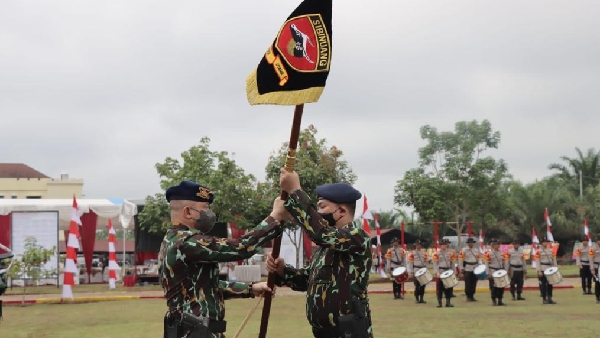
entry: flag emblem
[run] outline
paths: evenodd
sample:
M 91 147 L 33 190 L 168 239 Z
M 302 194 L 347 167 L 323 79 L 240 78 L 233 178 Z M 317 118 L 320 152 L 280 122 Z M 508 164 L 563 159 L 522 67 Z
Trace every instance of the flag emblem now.
M 331 56 L 330 39 L 322 18 L 320 14 L 310 14 L 298 16 L 286 21 L 282 26 L 280 31 L 276 39 L 275 45 L 280 54 L 285 60 L 290 67 L 299 72 L 324 72 L 329 70 Z

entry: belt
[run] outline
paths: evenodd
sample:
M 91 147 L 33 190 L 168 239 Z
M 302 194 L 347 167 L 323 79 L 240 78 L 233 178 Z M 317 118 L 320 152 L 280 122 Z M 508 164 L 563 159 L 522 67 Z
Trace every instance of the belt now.
M 510 264 L 511 267 L 516 268 L 521 268 L 524 266 L 522 265 L 516 265 Z
M 465 264 L 470 265 L 474 265 L 478 263 L 476 262 L 471 262 L 473 263 L 469 262 L 466 262 L 465 260 Z
M 222 320 L 212 320 L 212 319 L 209 321 L 208 328 L 212 333 L 221 333 L 226 332 L 226 321 Z M 191 330 L 195 327 L 182 323 L 184 330 Z
M 396 264 L 400 264 L 402 263 L 397 261 L 391 260 L 392 263 Z
M 444 270 L 449 270 L 453 268 L 449 267 L 439 267 L 439 269 Z
M 413 268 L 419 268 L 417 269 L 424 268 L 424 266 L 423 266 L 413 266 Z
M 553 264 L 550 262 L 540 262 L 541 265 L 545 265 L 549 266 Z

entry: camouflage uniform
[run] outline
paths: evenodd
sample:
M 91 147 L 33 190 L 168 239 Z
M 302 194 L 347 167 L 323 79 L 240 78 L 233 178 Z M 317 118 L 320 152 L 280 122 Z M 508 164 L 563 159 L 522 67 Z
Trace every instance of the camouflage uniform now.
M 209 319 L 210 338 L 224 338 L 225 314 L 224 300 L 231 298 L 252 298 L 251 285 L 237 282 L 228 282 L 219 280 L 219 262 L 228 262 L 249 258 L 256 253 L 258 248 L 263 246 L 269 241 L 281 234 L 282 228 L 274 218 L 269 216 L 250 232 L 238 239 L 227 239 L 206 235 L 198 230 L 176 222 L 171 223 L 163 239 L 158 257 L 159 261 L 159 274 L 169 310 L 166 318 L 172 318 L 177 322 L 181 317 L 181 313 L 188 313 L 198 317 Z M 174 187 L 167 189 L 167 199 L 182 199 L 193 200 L 193 193 L 190 198 L 190 189 L 201 189 L 201 199 L 195 200 L 212 202 L 212 196 L 208 190 L 196 183 L 184 181 L 179 187 Z M 191 329 L 183 326 L 183 338 L 187 337 Z
M 367 291 L 372 262 L 371 251 L 371 240 L 364 230 L 350 223 L 338 228 L 329 226 L 325 220 L 320 216 L 310 198 L 306 193 L 300 190 L 295 190 L 289 196 L 285 203 L 286 208 L 311 239 L 319 248 L 307 267 L 297 269 L 286 263 L 283 277 L 277 276 L 276 284 L 280 286 L 285 285 L 296 291 L 306 291 L 306 317 L 313 330 L 314 337 L 339 337 L 338 324 L 338 319 L 341 314 L 347 314 L 361 311 L 363 316 L 367 316 L 368 326 L 368 336 L 373 338 L 373 330 L 371 324 L 369 302 Z M 362 309 L 355 310 L 351 299 L 359 299 Z

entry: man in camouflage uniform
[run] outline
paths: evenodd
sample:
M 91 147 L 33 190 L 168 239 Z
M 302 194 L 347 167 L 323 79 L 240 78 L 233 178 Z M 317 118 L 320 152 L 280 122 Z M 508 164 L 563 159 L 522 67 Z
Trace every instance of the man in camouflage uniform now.
M 427 268 L 428 257 L 426 252 L 422 251 L 421 240 L 416 240 L 414 244 L 416 248 L 409 254 L 408 261 L 408 269 L 410 277 L 414 278 L 414 287 L 415 285 L 414 295 L 417 303 L 422 304 L 426 304 L 426 301 L 424 301 L 424 297 L 426 285 L 421 285 L 417 279 L 414 276 L 417 271 L 422 268 Z
M 523 285 L 527 267 L 525 262 L 523 250 L 520 246 L 520 241 L 517 239 L 513 239 L 513 248 L 509 249 L 508 253 L 508 257 L 506 269 L 511 277 L 510 286 L 510 291 L 512 296 L 512 300 L 526 300 L 522 297 Z M 515 290 L 517 296 L 515 299 Z
M 507 261 L 506 256 L 500 249 L 500 244 L 499 240 L 494 238 L 490 240 L 490 242 L 492 249 L 487 252 L 484 256 L 484 259 L 486 266 L 488 274 L 489 286 L 491 292 L 491 296 L 494 306 L 503 306 L 507 305 L 503 302 L 504 288 L 502 287 L 495 287 L 495 285 L 493 277 L 493 273 L 499 270 L 503 270 L 505 267 Z
M 594 277 L 595 281 L 595 285 L 594 289 L 596 298 L 596 304 L 600 304 L 600 277 L 599 273 L 600 261 L 600 235 L 597 235 L 595 239 L 596 241 L 594 246 L 590 248 L 588 256 L 590 263 L 590 272 Z
M 346 333 L 351 333 L 353 338 L 362 338 L 373 337 L 368 294 L 369 275 L 372 263 L 370 237 L 361 227 L 357 227 L 353 223 L 357 200 L 361 198 L 361 193 L 348 184 L 344 183 L 326 184 L 318 187 L 315 191 L 318 197 L 316 205 L 306 193 L 302 191 L 297 173 L 281 170 L 280 187 L 290 195 L 284 205 L 295 221 L 319 248 L 307 267 L 297 268 L 285 264 L 284 260 L 280 258 L 274 259 L 270 254 L 267 258 L 267 270 L 277 274 L 276 285 L 286 285 L 297 291 L 306 291 L 306 315 L 315 338 L 329 338 L 346 337 Z M 356 330 L 347 330 L 348 323 L 356 325 Z
M 404 288 L 404 283 L 398 283 L 392 275 L 393 270 L 399 267 L 406 267 L 406 253 L 404 249 L 400 245 L 400 240 L 397 238 L 392 238 L 392 246 L 387 251 L 385 257 L 387 261 L 388 273 L 391 277 L 393 285 L 393 289 L 394 299 L 404 299 L 402 292 Z
M 580 270 L 580 274 L 582 289 L 584 295 L 588 294 L 592 294 L 591 290 L 592 278 L 593 273 L 590 271 L 594 270 L 590 268 L 590 262 L 588 254 L 591 248 L 588 244 L 590 244 L 591 240 L 588 240 L 587 236 L 583 236 L 581 245 L 578 248 L 575 253 L 576 259 L 576 264 Z
M 442 308 L 442 296 L 444 295 L 446 299 L 445 307 L 455 307 L 449 300 L 452 298 L 453 288 L 446 288 L 440 278 L 442 273 L 448 270 L 453 270 L 456 259 L 456 254 L 453 250 L 449 248 L 450 240 L 448 239 L 443 239 L 440 243 L 440 251 L 434 253 L 432 258 L 433 262 L 434 270 L 437 280 L 437 294 L 438 308 Z
M 477 265 L 481 263 L 481 256 L 480 252 L 478 248 L 473 248 L 476 241 L 471 237 L 466 240 L 467 247 L 463 248 L 459 253 L 459 267 L 462 267 L 463 271 L 464 278 L 465 284 L 465 293 L 467 297 L 467 301 L 473 302 L 477 300 L 473 297 L 476 291 L 477 282 L 477 278 L 474 273 L 474 270 Z
M 215 223 L 216 215 L 208 208 L 214 199 L 213 193 L 207 188 L 194 182 L 184 181 L 177 186 L 170 187 L 166 192 L 166 198 L 170 205 L 171 222 L 162 242 L 159 254 L 159 274 L 169 310 L 165 318 L 165 327 L 164 338 L 197 337 L 198 331 L 202 331 L 199 337 L 216 338 L 223 338 L 226 330 L 224 299 L 253 297 L 270 290 L 265 283 L 253 283 L 249 285 L 244 283 L 219 281 L 219 262 L 227 262 L 249 258 L 258 251 L 256 250 L 283 232 L 279 222 L 287 215 L 282 202 L 275 203 L 271 214 L 249 233 L 237 239 L 216 238 L 205 234 L 211 230 Z M 201 327 L 195 329 L 183 320 L 188 314 L 200 319 Z
M 556 256 L 552 248 L 552 244 L 547 238 L 543 238 L 542 243 L 542 247 L 537 251 L 535 256 L 537 268 L 538 277 L 540 282 L 540 287 L 543 299 L 543 304 L 557 304 L 552 298 L 553 292 L 553 286 L 548 281 L 544 273 L 545 270 L 551 267 L 556 267 L 557 265 Z

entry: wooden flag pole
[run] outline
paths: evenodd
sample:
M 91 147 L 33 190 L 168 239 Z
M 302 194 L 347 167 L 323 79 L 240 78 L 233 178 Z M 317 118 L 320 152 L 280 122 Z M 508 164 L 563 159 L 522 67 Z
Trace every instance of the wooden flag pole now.
M 288 172 L 292 172 L 294 169 L 296 158 L 296 150 L 299 137 L 304 104 L 295 105 L 294 115 L 288 147 L 288 152 L 285 164 L 285 168 Z M 259 338 L 265 338 L 267 330 L 270 313 L 272 295 L 269 293 L 265 295 L 259 334 Z M 279 257 L 281 244 L 281 236 L 275 238 L 271 254 L 274 260 Z M 276 273 L 271 272 L 268 276 L 267 285 L 272 289 L 274 288 L 275 284 Z M 280 196 L 282 200 L 287 199 L 288 195 L 286 191 L 281 191 Z

